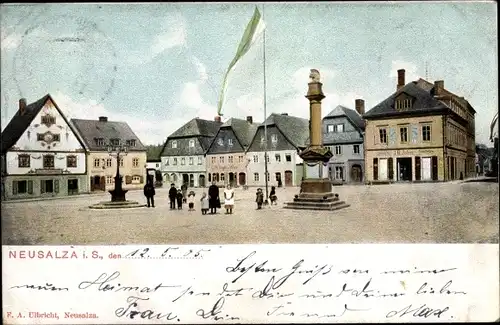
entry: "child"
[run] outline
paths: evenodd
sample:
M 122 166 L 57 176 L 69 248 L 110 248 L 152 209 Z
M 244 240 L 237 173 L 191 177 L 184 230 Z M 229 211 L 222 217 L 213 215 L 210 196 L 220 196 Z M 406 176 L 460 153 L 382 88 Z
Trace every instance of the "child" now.
M 277 204 L 277 197 L 276 193 L 275 186 L 272 186 L 271 189 L 270 193 L 270 197 L 271 205 L 274 203 L 276 206 Z
M 258 188 L 257 191 L 256 195 L 257 209 L 261 209 L 264 199 L 264 195 L 261 188 Z
M 206 215 L 208 213 L 209 207 L 209 201 L 208 197 L 206 193 L 203 193 L 201 199 L 200 198 L 201 204 L 201 210 L 203 215 Z
M 194 201 L 195 195 L 194 191 L 190 191 L 187 199 L 189 211 L 194 211 Z
M 178 189 L 177 192 L 177 196 L 176 196 L 178 208 L 180 210 L 182 209 L 183 199 L 183 195 L 181 189 Z

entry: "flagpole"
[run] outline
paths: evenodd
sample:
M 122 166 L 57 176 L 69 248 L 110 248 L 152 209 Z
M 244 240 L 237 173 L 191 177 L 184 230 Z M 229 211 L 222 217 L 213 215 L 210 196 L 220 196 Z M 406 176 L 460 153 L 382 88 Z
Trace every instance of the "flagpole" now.
M 265 53 L 266 53 L 265 49 L 266 43 L 266 28 L 264 28 L 263 33 L 263 88 L 264 120 L 264 139 L 265 137 L 264 148 L 265 182 L 265 204 L 268 205 L 268 176 L 269 178 L 268 172 L 268 168 L 267 137 L 267 118 L 266 95 L 266 57 Z M 264 18 L 264 2 L 262 5 L 262 20 L 265 21 Z

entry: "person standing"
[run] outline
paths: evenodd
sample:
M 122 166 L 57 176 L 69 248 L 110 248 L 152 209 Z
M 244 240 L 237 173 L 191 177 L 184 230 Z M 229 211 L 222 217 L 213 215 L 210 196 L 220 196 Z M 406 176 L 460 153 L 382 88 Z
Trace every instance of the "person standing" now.
M 194 207 L 195 194 L 194 191 L 190 191 L 188 195 L 187 201 L 188 205 L 189 211 L 193 211 L 195 210 Z
M 272 186 L 271 189 L 269 199 L 270 197 L 270 201 L 271 205 L 277 205 L 277 199 L 276 190 L 275 186 Z
M 155 190 L 151 177 L 148 177 L 146 184 L 144 187 L 144 194 L 147 199 L 147 205 L 148 209 L 151 205 L 154 209 L 154 200 Z
M 226 214 L 232 214 L 232 212 L 234 205 L 234 188 L 233 190 L 231 186 L 229 183 L 224 191 L 224 198 L 225 200 L 224 205 L 225 203 Z
M 183 186 L 182 184 L 181 188 L 183 199 L 183 203 L 187 203 L 187 190 L 188 188 L 187 183 L 183 183 Z
M 216 209 L 220 206 L 219 189 L 215 182 L 212 182 L 212 185 L 210 186 L 208 191 L 209 201 L 210 214 L 216 214 Z
M 262 209 L 262 205 L 264 200 L 264 196 L 263 192 L 261 188 L 258 188 L 256 193 L 256 197 L 257 209 Z
M 170 209 L 174 209 L 176 208 L 176 204 L 177 190 L 174 183 L 172 183 L 169 191 Z
M 182 192 L 183 191 L 179 188 L 177 191 L 176 200 L 177 198 L 177 204 L 178 210 L 180 210 L 182 209 L 182 205 L 184 200 Z
M 203 193 L 200 202 L 201 200 L 201 210 L 203 215 L 206 215 L 209 209 L 209 202 L 208 197 L 206 193 Z

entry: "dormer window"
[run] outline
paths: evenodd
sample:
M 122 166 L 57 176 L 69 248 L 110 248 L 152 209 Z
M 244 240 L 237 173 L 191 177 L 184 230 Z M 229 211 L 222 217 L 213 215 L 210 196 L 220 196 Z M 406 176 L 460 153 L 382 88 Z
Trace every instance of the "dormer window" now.
M 110 144 L 113 146 L 120 146 L 120 139 L 113 138 L 115 139 L 110 139 Z
M 219 146 L 223 146 L 224 144 L 224 143 L 223 139 L 219 138 L 218 138 L 217 142 Z
M 101 147 L 105 146 L 105 142 L 103 138 L 95 138 L 95 140 L 96 146 Z
M 342 124 L 338 124 L 334 126 L 334 132 L 336 133 L 340 133 L 344 132 L 344 125 Z
M 135 147 L 136 145 L 136 140 L 134 139 L 130 139 L 132 140 L 127 140 L 126 143 L 127 146 L 130 147 Z
M 177 141 L 175 140 L 174 139 L 171 143 L 171 148 L 175 149 L 176 147 L 177 149 Z
M 329 133 L 333 133 L 334 131 L 334 125 L 330 125 L 332 124 L 328 125 L 327 126 L 327 132 Z
M 405 99 L 399 99 L 395 101 L 395 109 L 398 111 L 405 111 L 411 108 L 412 104 L 412 100 L 408 98 L 403 98 Z
M 195 141 L 193 140 L 189 140 L 189 147 L 192 148 L 195 146 Z
M 272 143 L 277 143 L 278 139 L 276 134 L 272 134 L 271 139 Z
M 228 144 L 229 146 L 233 146 L 233 140 L 232 139 L 228 139 Z

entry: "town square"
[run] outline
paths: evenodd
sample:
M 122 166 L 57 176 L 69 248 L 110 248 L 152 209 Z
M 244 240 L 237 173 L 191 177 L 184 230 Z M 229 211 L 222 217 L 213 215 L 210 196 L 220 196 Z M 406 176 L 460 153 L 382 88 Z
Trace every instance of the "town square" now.
M 210 244 L 267 243 L 499 243 L 498 158 L 498 97 L 496 69 L 497 54 L 489 35 L 493 33 L 494 10 L 490 3 L 449 5 L 445 3 L 397 5 L 383 4 L 214 4 L 213 8 L 194 3 L 184 6 L 172 3 L 155 6 L 144 4 L 117 6 L 109 4 L 2 6 L 2 62 L 7 72 L 2 74 L 2 124 L 1 155 L 2 245 Z M 467 24 L 448 25 L 437 18 L 442 10 L 451 20 L 459 19 L 467 6 L 474 6 Z M 402 25 L 392 23 L 394 11 L 404 17 Z M 426 24 L 430 27 L 416 34 L 414 24 Z M 290 33 L 291 23 L 297 25 L 297 35 Z M 308 15 L 314 23 L 299 23 Z M 76 5 L 82 11 L 68 15 Z M 35 17 L 31 25 L 22 16 Z M 114 20 L 115 15 L 133 23 Z M 343 19 L 328 19 L 326 13 Z

